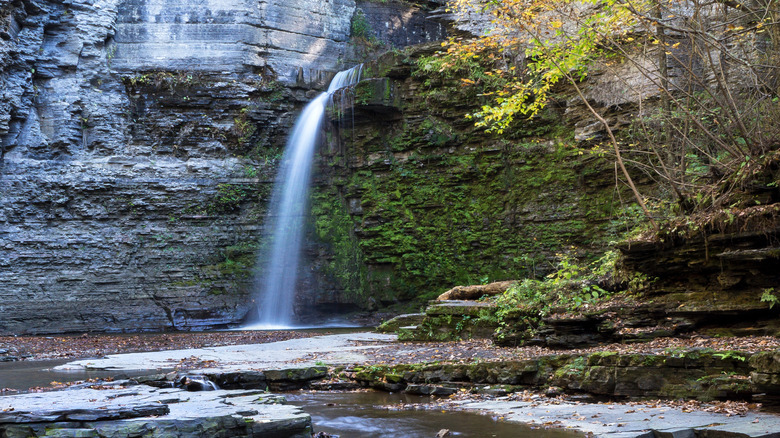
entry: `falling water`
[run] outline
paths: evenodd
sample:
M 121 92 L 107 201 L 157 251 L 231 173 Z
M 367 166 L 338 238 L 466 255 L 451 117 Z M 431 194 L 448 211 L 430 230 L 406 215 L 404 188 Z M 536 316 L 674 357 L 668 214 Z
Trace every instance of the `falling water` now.
M 306 106 L 296 122 L 287 143 L 279 172 L 276 179 L 265 224 L 265 247 L 257 263 L 264 267 L 256 279 L 254 288 L 258 305 L 258 321 L 247 328 L 262 329 L 293 328 L 293 307 L 307 208 L 312 162 L 325 114 L 326 107 L 333 102 L 334 92 L 359 82 L 362 69 L 361 65 L 338 73 L 331 82 L 327 92 L 321 94 Z

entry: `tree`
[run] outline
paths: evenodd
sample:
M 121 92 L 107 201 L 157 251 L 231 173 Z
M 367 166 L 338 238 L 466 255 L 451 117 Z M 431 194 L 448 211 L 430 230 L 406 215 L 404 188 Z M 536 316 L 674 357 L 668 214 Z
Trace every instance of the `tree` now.
M 506 130 L 516 116 L 534 118 L 565 83 L 603 126 L 616 160 L 637 201 L 657 231 L 658 227 L 626 168 L 627 163 L 666 184 L 674 194 L 682 211 L 722 206 L 749 172 L 754 174 L 777 158 L 780 129 L 774 121 L 779 114 L 777 90 L 778 9 L 775 0 L 759 0 L 751 6 L 727 0 L 457 0 L 453 8 L 462 19 L 490 17 L 491 28 L 482 36 L 468 40 L 453 38 L 446 45 L 448 59 L 461 60 L 489 55 L 496 58 L 491 76 L 504 78 L 503 87 L 490 93 L 493 101 L 472 115 L 478 125 L 500 134 Z M 636 122 L 617 136 L 608 119 L 607 108 L 599 108 L 584 93 L 590 69 L 596 64 L 609 72 L 609 59 L 615 64 L 629 64 L 645 78 L 642 84 L 625 83 L 625 90 L 637 96 Z M 648 84 L 655 92 L 647 93 Z

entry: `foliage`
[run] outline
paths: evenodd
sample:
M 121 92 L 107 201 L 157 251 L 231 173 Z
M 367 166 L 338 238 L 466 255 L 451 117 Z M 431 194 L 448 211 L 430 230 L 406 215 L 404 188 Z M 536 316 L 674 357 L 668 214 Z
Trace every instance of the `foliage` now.
M 495 315 L 498 319 L 499 325 L 506 325 L 509 318 L 516 318 L 519 314 L 525 324 L 536 327 L 541 319 L 554 311 L 573 311 L 587 305 L 595 304 L 610 297 L 611 293 L 599 286 L 599 282 L 615 274 L 618 255 L 617 251 L 608 251 L 605 255 L 590 264 L 584 265 L 577 263 L 570 254 L 559 254 L 558 269 L 543 280 L 527 279 L 521 281 L 495 299 L 498 309 Z
M 747 357 L 742 353 L 734 351 L 724 351 L 726 352 L 714 353 L 713 352 L 713 356 L 719 359 L 724 360 L 735 360 L 741 362 L 747 362 Z
M 257 85 L 258 89 L 262 93 L 257 99 L 262 102 L 273 103 L 283 101 L 285 98 L 286 87 L 282 82 L 262 76 L 260 76 L 260 80 Z
M 238 116 L 234 118 L 234 122 L 232 130 L 237 139 L 239 146 L 245 144 L 252 136 L 256 132 L 257 128 L 253 121 L 249 119 L 248 115 L 249 111 L 249 108 L 242 108 Z
M 140 73 L 134 76 L 123 77 L 124 84 L 134 87 L 150 87 L 159 90 L 166 90 L 172 94 L 178 89 L 185 89 L 192 87 L 201 83 L 202 79 L 200 75 L 196 73 L 183 71 L 152 71 L 150 72 Z
M 440 65 L 457 70 L 461 64 L 479 62 L 489 53 L 493 53 L 491 75 L 506 78 L 502 88 L 488 92 L 494 100 L 470 115 L 478 124 L 498 133 L 505 131 L 516 116 L 534 117 L 564 89 L 555 85 L 565 80 L 569 86 L 566 92 L 577 96 L 607 131 L 617 161 L 642 210 L 657 231 L 655 222 L 623 162 L 645 173 L 649 178 L 663 183 L 679 207 L 672 213 L 684 214 L 741 202 L 741 191 L 772 168 L 768 159 L 779 146 L 780 128 L 775 121 L 780 113 L 776 84 L 780 62 L 776 49 L 779 40 L 777 2 L 761 2 L 749 5 L 736 2 L 717 2 L 717 6 L 700 0 L 619 2 L 612 0 L 504 0 L 456 0 L 454 10 L 463 17 L 473 13 L 492 18 L 493 28 L 481 37 L 469 40 L 451 38 Z M 635 117 L 622 141 L 615 136 L 606 115 L 610 108 L 595 109 L 582 90 L 594 65 L 602 76 L 612 74 L 616 79 L 630 67 L 642 80 L 624 81 L 624 93 L 636 96 L 642 117 Z M 474 85 L 470 79 L 463 82 L 464 86 Z M 650 85 L 657 93 L 647 91 Z
M 509 81 L 511 76 L 506 72 L 494 68 L 493 64 L 498 61 L 498 57 L 493 51 L 483 50 L 480 54 L 471 57 L 443 56 L 439 53 L 429 56 L 421 56 L 416 63 L 415 77 L 424 78 L 423 86 L 430 87 L 441 84 L 444 80 L 453 79 L 459 81 L 461 85 L 478 86 L 481 96 L 489 96 L 504 93 L 506 88 L 511 85 Z
M 489 74 L 499 77 L 508 77 L 506 85 L 495 93 L 493 105 L 486 105 L 470 116 L 477 119 L 477 125 L 489 127 L 490 131 L 503 132 L 516 115 L 520 114 L 530 118 L 538 114 L 547 104 L 554 86 L 569 74 L 581 80 L 587 76 L 587 68 L 596 56 L 602 53 L 600 35 L 605 33 L 628 32 L 634 23 L 634 19 L 624 6 L 613 0 L 583 0 L 584 6 L 569 0 L 501 1 L 458 0 L 453 4 L 456 11 L 463 14 L 477 12 L 493 17 L 493 30 L 480 38 L 467 41 L 454 37 L 442 45 L 448 46 L 448 60 L 455 63 L 483 57 L 489 52 L 494 68 Z M 579 26 L 575 32 L 565 28 L 561 17 L 573 17 Z M 581 14 L 581 9 L 592 11 L 588 14 Z
M 355 40 L 361 43 L 371 49 L 375 48 L 381 44 L 376 35 L 374 30 L 369 22 L 362 9 L 356 8 L 351 20 L 351 37 Z
M 763 291 L 761 298 L 760 297 L 761 302 L 765 302 L 769 303 L 769 308 L 772 309 L 780 300 L 774 292 L 774 288 L 768 288 Z

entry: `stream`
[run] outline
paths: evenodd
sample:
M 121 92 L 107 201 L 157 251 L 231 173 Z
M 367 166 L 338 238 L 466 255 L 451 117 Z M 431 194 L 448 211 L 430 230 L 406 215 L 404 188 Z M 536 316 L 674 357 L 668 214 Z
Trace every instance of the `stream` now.
M 53 370 L 54 367 L 70 362 L 72 360 L 45 360 L 41 361 L 22 361 L 0 362 L 0 389 L 8 388 L 22 392 L 26 392 L 32 388 L 52 386 L 52 382 L 66 383 L 96 379 L 102 379 L 118 377 L 118 371 L 102 370 Z M 138 370 L 134 371 L 122 372 L 120 376 L 124 378 L 142 376 L 161 371 Z M 14 395 L 13 391 L 6 395 Z
M 451 437 L 474 438 L 571 438 L 584 436 L 583 434 L 559 429 L 533 429 L 528 426 L 516 423 L 505 422 L 495 417 L 468 412 L 456 412 L 425 409 L 424 405 L 432 400 L 428 397 L 407 395 L 402 393 L 389 393 L 373 391 L 365 392 L 348 392 L 344 393 L 299 391 L 285 394 L 289 403 L 298 406 L 311 415 L 315 432 L 321 431 L 344 438 L 386 438 L 435 437 L 441 429 L 448 429 Z M 400 403 L 421 405 L 420 409 L 400 409 Z
M 375 391 L 339 392 L 296 391 L 284 393 L 288 403 L 299 407 L 311 415 L 315 432 L 322 431 L 341 438 L 380 438 L 435 437 L 440 430 L 449 429 L 450 437 L 473 438 L 511 437 L 534 438 L 571 438 L 584 436 L 578 433 L 555 429 L 535 429 L 521 424 L 502 421 L 497 417 L 468 412 L 447 412 L 424 408 L 432 399 L 428 397 Z M 50 386 L 52 382 L 68 383 L 90 379 L 116 377 L 117 371 L 60 371 L 51 368 L 69 362 L 66 360 L 41 361 L 0 362 L 0 388 L 9 388 L 24 392 L 32 388 Z M 145 375 L 159 371 L 140 370 L 122 373 L 122 378 Z M 416 404 L 420 409 L 402 409 L 401 404 Z M 10 392 L 2 394 L 11 395 L 16 393 Z

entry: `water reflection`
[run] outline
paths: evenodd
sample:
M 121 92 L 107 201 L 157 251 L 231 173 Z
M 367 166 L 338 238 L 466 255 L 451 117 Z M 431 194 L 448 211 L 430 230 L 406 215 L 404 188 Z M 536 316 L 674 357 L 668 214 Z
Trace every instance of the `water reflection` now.
M 311 416 L 315 432 L 324 432 L 344 438 L 387 438 L 434 437 L 442 429 L 449 429 L 451 437 L 474 438 L 568 438 L 583 437 L 584 435 L 570 431 L 551 429 L 533 429 L 528 426 L 506 422 L 494 417 L 467 412 L 446 412 L 426 409 L 408 410 L 397 408 L 402 403 L 427 403 L 430 398 L 399 394 L 391 394 L 379 392 L 338 393 L 328 392 L 299 392 L 286 395 L 289 403 L 302 407 Z
M 125 378 L 152 374 L 159 371 L 149 370 L 130 371 L 92 370 L 53 370 L 54 367 L 70 362 L 68 360 L 47 360 L 43 361 L 30 361 L 0 362 L 0 389 L 7 388 L 26 393 L 31 388 L 51 386 L 52 382 L 67 383 L 92 379 L 101 379 L 117 377 L 120 373 Z M 0 395 L 12 395 L 18 392 L 0 392 Z

